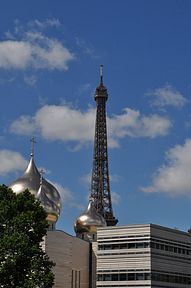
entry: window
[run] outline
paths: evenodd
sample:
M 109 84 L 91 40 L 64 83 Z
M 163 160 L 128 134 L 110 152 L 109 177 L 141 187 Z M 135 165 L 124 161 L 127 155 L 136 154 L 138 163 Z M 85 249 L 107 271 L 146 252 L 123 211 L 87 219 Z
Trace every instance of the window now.
M 118 274 L 112 274 L 111 277 L 112 275 L 111 280 L 114 281 L 118 281 Z
M 124 274 L 119 274 L 119 281 L 126 281 L 127 277 L 127 274 L 123 273 Z
M 144 273 L 137 273 L 136 276 L 136 280 L 144 280 Z
M 111 274 L 104 274 L 103 277 L 103 281 L 111 281 Z
M 145 273 L 145 280 L 151 280 L 151 274 L 149 273 Z
M 129 249 L 135 248 L 135 243 L 129 243 L 128 246 Z
M 104 245 L 104 250 L 108 250 L 112 249 L 112 245 Z
M 135 280 L 135 273 L 129 273 L 128 276 L 128 280 L 131 280 L 129 281 L 134 280 Z
M 138 248 L 144 248 L 144 243 L 136 243 L 136 248 L 140 249 Z
M 125 243 L 123 244 L 119 244 L 119 248 L 122 249 L 127 249 L 128 247 L 129 246 Z
M 149 248 L 150 247 L 150 243 L 149 242 L 145 242 L 144 244 L 144 248 Z

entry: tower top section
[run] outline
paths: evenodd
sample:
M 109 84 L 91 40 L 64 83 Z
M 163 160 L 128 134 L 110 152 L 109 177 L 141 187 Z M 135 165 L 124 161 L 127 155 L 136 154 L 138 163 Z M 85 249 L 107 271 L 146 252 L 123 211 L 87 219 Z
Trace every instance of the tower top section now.
M 94 98 L 95 98 L 95 102 L 98 98 L 104 98 L 107 102 L 108 96 L 107 90 L 103 83 L 103 65 L 100 65 L 100 82 L 99 86 L 97 86 Z

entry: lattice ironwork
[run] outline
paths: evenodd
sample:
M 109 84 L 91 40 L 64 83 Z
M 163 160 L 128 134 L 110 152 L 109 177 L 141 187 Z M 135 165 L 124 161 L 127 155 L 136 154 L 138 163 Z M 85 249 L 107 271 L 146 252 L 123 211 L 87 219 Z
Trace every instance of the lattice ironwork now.
M 100 85 L 96 89 L 95 95 L 96 107 L 96 117 L 95 132 L 94 145 L 93 166 L 91 184 L 91 197 L 98 212 L 104 217 L 106 221 L 108 226 L 112 226 L 116 225 L 118 221 L 113 214 L 111 197 L 109 176 L 108 161 L 107 136 L 106 113 L 106 102 L 108 98 L 108 94 L 106 89 L 103 84 L 103 80 L 102 65 L 100 67 Z

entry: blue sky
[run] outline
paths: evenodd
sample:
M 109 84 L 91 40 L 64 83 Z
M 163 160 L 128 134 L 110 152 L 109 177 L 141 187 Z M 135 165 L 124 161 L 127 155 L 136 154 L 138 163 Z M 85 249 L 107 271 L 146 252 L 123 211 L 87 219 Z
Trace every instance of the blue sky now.
M 63 200 L 63 209 L 57 227 L 73 234 L 73 222 L 86 206 L 89 191 L 92 162 L 95 113 L 94 91 L 99 82 L 99 65 L 104 64 L 104 81 L 109 93 L 107 106 L 109 149 L 109 162 L 114 214 L 119 220 L 119 224 L 138 223 L 153 223 L 185 230 L 190 229 L 191 183 L 191 105 L 190 101 L 191 85 L 191 2 L 186 0 L 144 1 L 138 0 L 56 1 L 8 1 L 1 1 L 0 22 L 0 96 L 1 102 L 0 125 L 0 182 L 8 185 L 22 173 L 30 157 L 30 139 L 33 134 L 36 138 L 35 157 L 36 166 L 45 168 L 45 176 L 59 187 Z

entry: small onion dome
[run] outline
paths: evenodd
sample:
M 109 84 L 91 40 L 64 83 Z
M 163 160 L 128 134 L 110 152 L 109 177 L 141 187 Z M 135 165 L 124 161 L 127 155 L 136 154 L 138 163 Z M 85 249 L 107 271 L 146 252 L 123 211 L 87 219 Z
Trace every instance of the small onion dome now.
M 53 201 L 52 202 L 48 196 L 47 198 L 45 182 L 42 178 L 41 182 L 40 187 L 37 194 L 36 198 L 41 202 L 41 204 L 47 213 L 47 220 L 52 223 L 55 223 L 57 220 L 60 214 L 60 210 L 56 204 Z
M 74 229 L 76 233 L 76 234 L 89 233 L 96 233 L 97 231 L 97 227 L 102 227 L 106 226 L 106 222 L 102 215 L 97 212 L 94 205 L 92 201 L 90 201 L 88 206 L 86 210 L 78 217 L 74 225 Z
M 43 185 L 44 189 L 43 187 L 44 192 L 49 199 L 56 205 L 58 210 L 60 211 L 61 207 L 61 198 L 59 193 L 55 186 L 51 183 L 45 179 L 43 177 Z
M 27 189 L 34 195 L 36 196 L 37 195 L 40 184 L 40 174 L 34 162 L 34 160 L 32 156 L 31 158 L 28 165 L 23 175 L 13 182 L 9 187 L 17 194 L 21 193 L 22 192 Z

